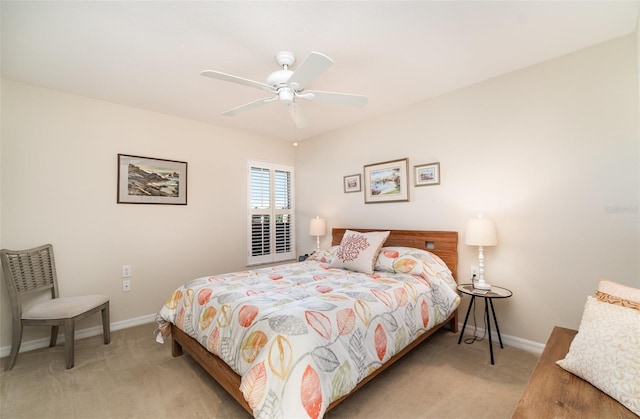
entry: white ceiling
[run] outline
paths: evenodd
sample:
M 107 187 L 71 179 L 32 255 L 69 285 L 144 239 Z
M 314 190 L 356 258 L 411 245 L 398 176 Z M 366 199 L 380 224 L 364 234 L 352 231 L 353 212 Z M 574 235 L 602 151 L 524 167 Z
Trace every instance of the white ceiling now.
M 2 77 L 68 92 L 250 132 L 277 139 L 299 140 L 380 115 L 487 79 L 636 31 L 640 1 L 554 1 L 444 2 L 422 1 L 298 1 L 294 2 L 198 1 L 127 1 L 121 2 L 1 1 Z M 275 61 L 276 52 L 286 50 L 296 53 L 298 65 L 310 51 L 319 51 L 331 57 L 336 63 L 307 88 L 369 95 L 369 104 L 364 108 L 351 108 L 304 101 L 303 105 L 312 123 L 306 128 L 296 130 L 283 104 L 275 102 L 233 117 L 221 116 L 223 111 L 265 96 L 264 91 L 200 76 L 200 70 L 212 69 L 263 82 L 269 73 L 279 69 Z

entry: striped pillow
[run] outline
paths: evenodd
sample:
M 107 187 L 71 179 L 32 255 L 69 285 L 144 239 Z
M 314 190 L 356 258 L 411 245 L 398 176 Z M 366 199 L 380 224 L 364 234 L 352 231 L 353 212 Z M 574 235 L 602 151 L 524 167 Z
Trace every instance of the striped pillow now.
M 595 293 L 596 298 L 599 301 L 624 307 L 632 308 L 636 310 L 640 310 L 640 289 L 630 287 L 604 279 L 600 279 L 598 289 Z

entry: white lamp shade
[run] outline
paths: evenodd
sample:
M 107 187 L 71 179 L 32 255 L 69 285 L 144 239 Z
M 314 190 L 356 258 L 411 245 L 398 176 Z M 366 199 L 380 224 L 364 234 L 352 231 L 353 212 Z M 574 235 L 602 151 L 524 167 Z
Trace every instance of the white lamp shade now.
M 492 246 L 497 245 L 497 236 L 495 226 L 492 220 L 480 217 L 479 218 L 469 219 L 467 226 L 465 240 L 465 244 L 479 246 Z
M 324 236 L 326 233 L 326 225 L 325 220 L 318 217 L 314 218 L 316 219 L 311 219 L 309 231 L 309 235 L 314 236 Z

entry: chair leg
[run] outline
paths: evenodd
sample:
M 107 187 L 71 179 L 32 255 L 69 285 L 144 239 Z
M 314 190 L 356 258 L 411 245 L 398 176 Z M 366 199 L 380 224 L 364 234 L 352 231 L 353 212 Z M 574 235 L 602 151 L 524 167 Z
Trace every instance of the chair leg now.
M 50 342 L 49 347 L 53 347 L 56 346 L 59 329 L 59 326 L 57 325 L 53 325 L 55 326 L 52 326 Z
M 73 368 L 74 364 L 74 345 L 75 323 L 74 319 L 67 319 L 64 324 L 65 334 L 65 341 L 66 363 L 66 368 L 69 369 Z
M 109 306 L 109 302 L 107 302 L 105 306 L 102 310 L 103 335 L 105 345 L 110 343 L 110 321 Z
M 23 328 L 21 320 L 13 318 L 13 322 L 12 339 L 10 355 L 5 366 L 6 371 L 10 370 L 14 367 L 19 351 L 21 344 L 22 334 Z

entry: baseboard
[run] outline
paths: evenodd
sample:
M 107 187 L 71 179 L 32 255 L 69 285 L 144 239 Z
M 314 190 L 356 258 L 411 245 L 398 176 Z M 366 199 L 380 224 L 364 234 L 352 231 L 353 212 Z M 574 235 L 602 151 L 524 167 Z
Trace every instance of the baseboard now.
M 110 329 L 113 331 L 150 323 L 154 322 L 157 314 L 152 314 L 112 323 L 110 325 Z M 49 346 L 50 337 L 21 342 L 20 353 L 47 347 Z M 101 335 L 103 331 L 102 325 L 94 327 L 78 330 L 75 333 L 76 340 L 97 335 Z M 0 358 L 9 356 L 10 352 L 10 346 L 0 347 Z M 64 343 L 65 337 L 61 327 L 58 339 L 58 343 Z
M 501 336 L 503 344 L 540 355 L 544 351 L 545 344 L 532 341 L 501 333 Z M 465 330 L 465 335 L 472 335 L 473 333 L 474 327 L 467 324 L 467 328 Z M 493 332 L 491 333 L 493 343 L 499 343 L 497 333 Z M 477 329 L 476 335 L 482 337 L 485 332 L 484 328 L 478 328 Z M 459 330 L 462 331 L 463 324 L 459 322 Z

